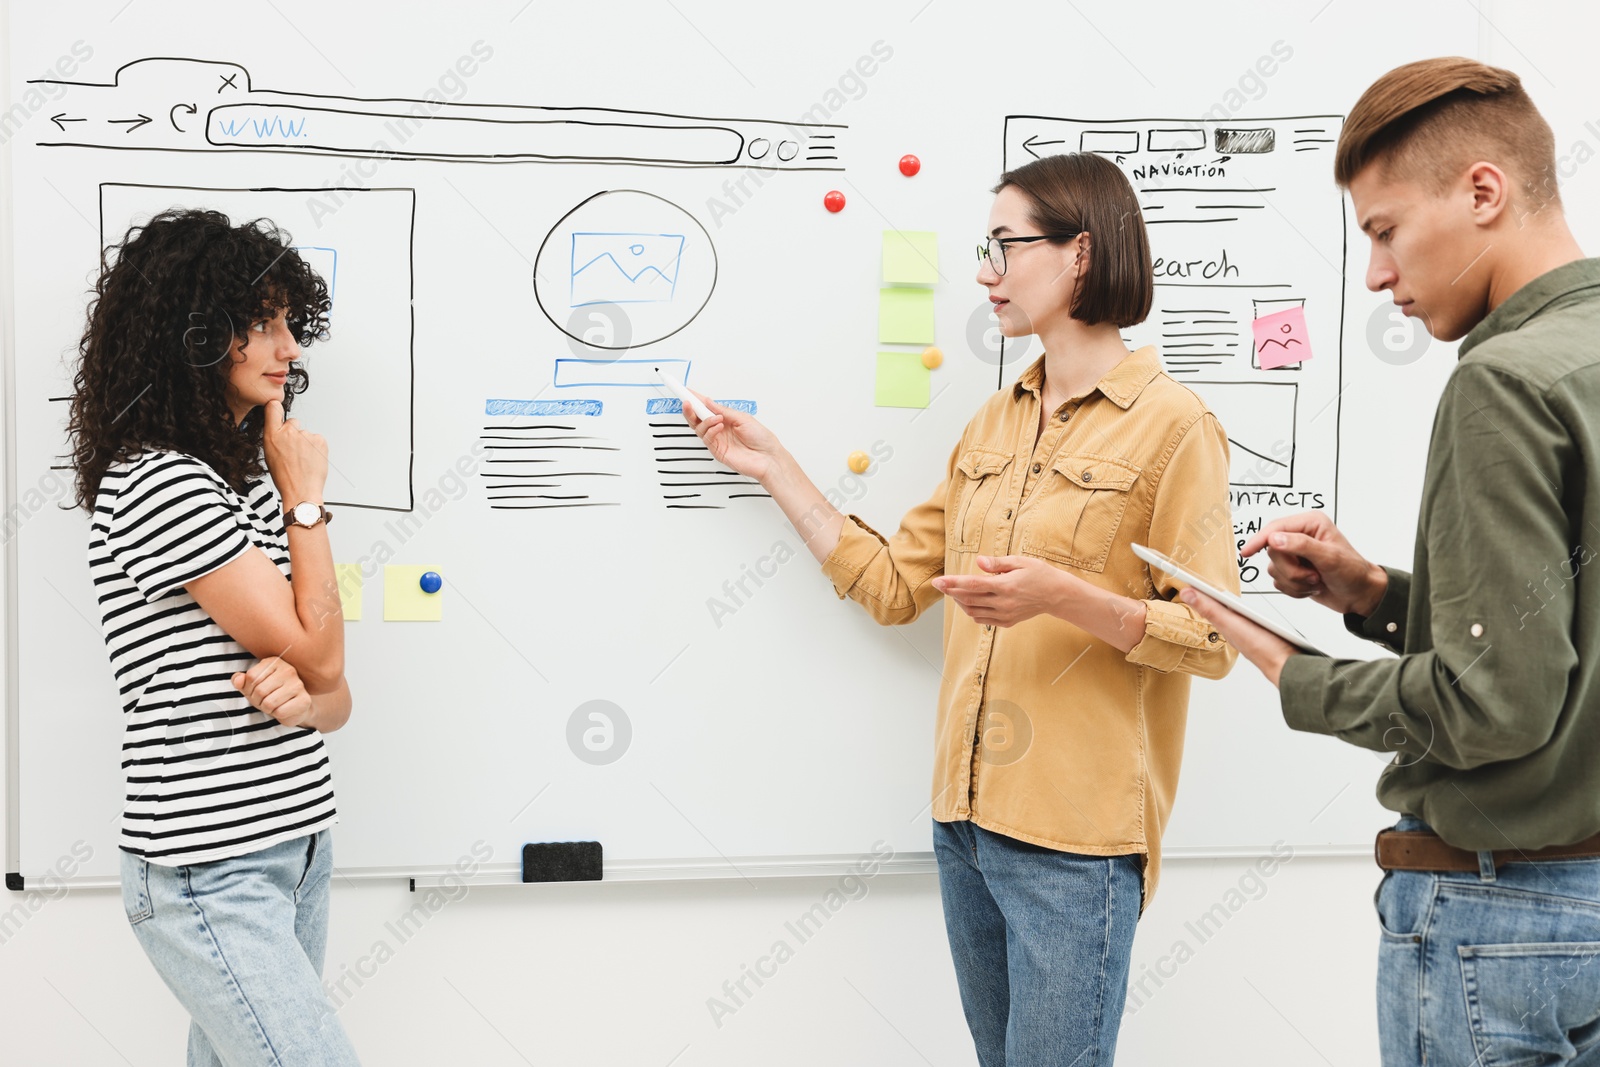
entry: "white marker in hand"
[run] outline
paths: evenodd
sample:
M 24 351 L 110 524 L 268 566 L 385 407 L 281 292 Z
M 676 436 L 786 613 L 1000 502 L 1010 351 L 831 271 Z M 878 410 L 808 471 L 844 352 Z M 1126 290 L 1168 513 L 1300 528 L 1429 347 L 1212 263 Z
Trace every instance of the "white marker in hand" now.
M 656 372 L 661 383 L 665 385 L 685 404 L 691 407 L 699 419 L 703 420 L 710 419 L 713 414 L 703 402 L 678 381 L 663 374 L 657 366 Z

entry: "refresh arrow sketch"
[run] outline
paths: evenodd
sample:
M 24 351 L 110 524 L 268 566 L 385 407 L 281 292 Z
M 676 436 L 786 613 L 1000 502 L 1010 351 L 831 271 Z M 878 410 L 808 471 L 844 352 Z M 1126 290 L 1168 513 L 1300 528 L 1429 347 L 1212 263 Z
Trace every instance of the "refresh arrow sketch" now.
M 133 118 L 118 120 L 107 120 L 110 124 L 129 123 L 131 124 L 124 133 L 129 133 L 153 121 L 150 117 L 140 113 L 137 118 Z
M 173 106 L 169 111 L 169 121 L 174 129 L 181 133 L 186 132 L 183 128 L 178 125 L 174 117 L 176 112 L 183 110 L 192 115 L 197 114 L 197 107 L 193 104 L 178 104 Z

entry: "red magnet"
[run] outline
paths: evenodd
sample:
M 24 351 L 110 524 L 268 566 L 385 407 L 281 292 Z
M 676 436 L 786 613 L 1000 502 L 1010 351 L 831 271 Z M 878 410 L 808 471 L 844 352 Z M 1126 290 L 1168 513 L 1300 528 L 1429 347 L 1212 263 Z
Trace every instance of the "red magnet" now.
M 920 170 L 921 163 L 918 157 L 912 154 L 908 154 L 901 157 L 899 161 L 899 168 L 902 174 L 908 177 L 915 176 Z
M 827 193 L 824 198 L 824 205 L 829 212 L 836 213 L 844 209 L 845 204 L 845 195 L 836 189 Z

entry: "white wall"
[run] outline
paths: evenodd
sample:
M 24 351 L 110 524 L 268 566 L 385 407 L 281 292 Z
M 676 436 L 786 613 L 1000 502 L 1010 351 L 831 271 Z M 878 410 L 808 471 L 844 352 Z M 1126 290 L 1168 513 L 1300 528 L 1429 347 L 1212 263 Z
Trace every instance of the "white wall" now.
M 334 980 L 367 957 L 366 977 L 340 1011 L 367 1063 L 712 1065 L 845 1063 L 963 1065 L 975 1062 L 961 1016 L 932 876 L 883 876 L 843 908 L 734 1014 L 715 1025 L 705 1002 L 786 934 L 784 924 L 824 897 L 831 880 L 476 888 L 445 904 L 404 943 L 388 928 L 420 901 L 401 885 L 366 883 L 336 886 L 328 974 Z M 1297 856 L 1237 897 L 1246 861 L 1173 860 L 1135 946 L 1135 977 L 1148 967 L 1171 974 L 1124 1022 L 1121 1063 L 1352 1065 L 1376 1061 L 1373 985 L 1377 934 L 1369 904 L 1378 873 L 1366 859 Z M 37 906 L 0 944 L 0 1061 L 17 1066 L 181 1063 L 185 1016 L 153 974 L 126 927 L 115 892 L 82 890 L 58 898 L 0 893 L 0 909 Z M 1592 53 L 1600 16 L 1570 3 L 1478 3 L 1483 19 L 1481 58 L 1518 69 L 1557 130 L 1558 151 L 1573 156 L 1564 188 L 1581 240 L 1600 251 L 1600 166 L 1600 72 Z M 1187 924 L 1219 903 L 1237 906 L 1219 932 L 1203 942 Z M 974 50 L 1028 46 L 1001 33 Z M 369 960 L 381 940 L 394 954 L 374 970 Z M 976 58 L 951 62 L 952 76 L 966 76 Z M 1318 0 L 1303 5 L 1306 17 L 1330 17 Z

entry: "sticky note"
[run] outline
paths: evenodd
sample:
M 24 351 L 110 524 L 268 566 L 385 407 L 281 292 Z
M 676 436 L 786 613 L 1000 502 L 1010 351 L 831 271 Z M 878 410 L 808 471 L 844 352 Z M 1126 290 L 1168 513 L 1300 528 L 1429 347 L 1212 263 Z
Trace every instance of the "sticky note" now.
M 1270 370 L 1313 358 L 1303 307 L 1293 307 L 1288 309 L 1254 319 L 1252 324 L 1256 351 L 1261 367 Z
M 934 291 L 927 289 L 887 288 L 880 290 L 879 323 L 879 341 L 884 343 L 927 344 L 934 342 Z
M 939 279 L 937 264 L 937 235 L 932 232 L 891 230 L 883 232 L 882 245 L 882 264 L 883 282 L 891 284 L 916 283 L 936 283 Z
M 923 365 L 920 353 L 902 352 L 878 352 L 877 357 L 875 392 L 875 405 L 883 407 L 926 408 L 930 401 L 930 371 Z
M 341 603 L 343 617 L 346 622 L 360 621 L 362 616 L 362 567 L 358 564 L 345 564 L 335 563 L 335 579 Z
M 432 594 L 424 593 L 419 584 L 423 574 L 429 571 L 440 571 L 439 567 L 427 566 L 387 565 L 384 569 L 384 621 L 441 621 L 444 590 Z

